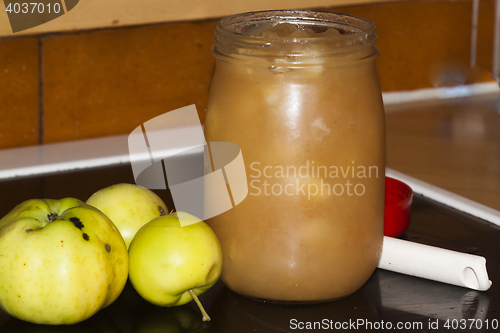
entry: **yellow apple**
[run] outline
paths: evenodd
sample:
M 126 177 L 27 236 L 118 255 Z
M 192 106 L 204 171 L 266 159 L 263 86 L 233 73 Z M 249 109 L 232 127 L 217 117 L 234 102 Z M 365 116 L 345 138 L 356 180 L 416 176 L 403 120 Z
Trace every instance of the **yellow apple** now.
M 127 281 L 128 265 L 128 258 L 126 246 L 117 228 L 102 212 L 73 197 L 59 200 L 43 199 L 28 200 L 22 203 L 0 220 L 0 308 L 13 316 L 26 321 L 39 324 L 72 324 L 85 320 L 101 309 L 109 305 L 119 296 Z
M 138 231 L 129 248 L 129 277 L 133 286 L 140 295 L 149 302 L 159 306 L 177 306 L 182 305 L 194 299 L 204 314 L 204 320 L 211 320 L 204 311 L 196 296 L 202 294 L 216 283 L 220 276 L 222 267 L 222 254 L 220 244 L 214 232 L 206 223 L 187 213 L 177 212 L 169 215 L 159 217 L 146 224 Z
M 146 188 L 133 184 L 122 183 L 107 187 L 96 192 L 87 200 L 87 204 L 91 205 L 97 208 L 110 218 L 119 230 L 128 248 L 137 231 L 145 224 L 155 218 L 168 213 L 167 207 L 163 200 L 152 191 Z

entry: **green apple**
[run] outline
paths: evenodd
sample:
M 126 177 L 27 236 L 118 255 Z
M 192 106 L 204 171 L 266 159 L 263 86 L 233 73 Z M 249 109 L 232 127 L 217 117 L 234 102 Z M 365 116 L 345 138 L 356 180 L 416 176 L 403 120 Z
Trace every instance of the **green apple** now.
M 146 188 L 133 184 L 122 183 L 107 187 L 96 192 L 88 199 L 86 203 L 99 209 L 112 220 L 121 233 L 128 248 L 137 231 L 145 224 L 155 218 L 165 214 L 169 211 L 163 200 L 152 191 Z
M 197 297 L 215 284 L 220 277 L 222 266 L 222 253 L 220 244 L 215 234 L 207 224 L 194 216 L 183 212 L 177 212 L 169 215 L 159 217 L 146 224 L 138 231 L 129 248 L 129 277 L 133 286 L 139 294 L 149 302 L 159 306 L 177 306 L 182 305 L 194 299 L 204 315 L 203 320 L 211 320 L 204 311 Z
M 73 324 L 84 320 L 110 304 L 118 297 L 125 285 L 128 273 L 128 256 L 126 246 L 119 232 L 110 219 L 98 210 L 77 199 L 66 198 L 61 200 L 41 199 L 28 200 L 20 204 L 0 220 L 0 308 L 13 316 L 26 321 L 39 324 Z

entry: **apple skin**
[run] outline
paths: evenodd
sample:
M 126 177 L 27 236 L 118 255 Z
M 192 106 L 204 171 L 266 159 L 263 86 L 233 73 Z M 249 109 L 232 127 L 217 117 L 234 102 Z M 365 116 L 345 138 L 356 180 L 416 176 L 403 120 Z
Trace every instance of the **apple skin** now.
M 192 289 L 196 295 L 202 294 L 214 285 L 220 277 L 222 266 L 222 253 L 220 244 L 214 232 L 206 223 L 187 213 L 178 212 L 159 217 L 144 225 L 138 232 L 133 240 L 129 249 L 129 277 L 133 286 L 140 295 L 150 303 L 160 306 L 179 306 L 194 300 L 188 291 Z M 179 220 L 184 220 L 188 223 L 182 228 Z M 193 218 L 200 222 L 190 223 Z
M 126 246 L 117 228 L 103 213 L 79 200 L 72 198 L 65 198 L 60 200 L 42 199 L 29 200 L 22 203 L 0 220 L 0 307 L 6 312 L 15 317 L 32 323 L 57 325 L 62 324 L 72 324 L 85 320 L 101 309 L 109 305 L 118 297 L 125 285 L 128 273 L 128 258 Z
M 148 189 L 134 184 L 120 183 L 102 189 L 93 194 L 86 202 L 88 204 L 97 208 L 110 218 L 119 230 L 128 248 L 137 231 L 145 224 L 155 218 L 168 213 L 168 208 L 161 198 L 152 191 Z

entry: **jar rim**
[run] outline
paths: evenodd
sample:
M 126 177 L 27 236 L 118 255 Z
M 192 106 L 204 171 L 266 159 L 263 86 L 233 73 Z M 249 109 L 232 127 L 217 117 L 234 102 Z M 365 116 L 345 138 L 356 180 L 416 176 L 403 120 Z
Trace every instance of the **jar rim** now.
M 375 24 L 370 20 L 354 15 L 329 11 L 309 10 L 267 10 L 263 11 L 248 12 L 227 16 L 219 20 L 216 29 L 220 31 L 229 31 L 237 35 L 267 39 L 288 39 L 285 37 L 280 37 L 276 38 L 272 37 L 253 36 L 243 32 L 233 30 L 238 26 L 243 29 L 247 28 L 256 22 L 277 23 L 283 23 L 287 22 L 296 23 L 297 20 L 302 19 L 301 25 L 310 25 L 316 23 L 321 23 L 325 26 L 331 26 L 343 29 L 344 33 L 339 36 L 329 37 L 300 37 L 295 39 L 328 38 L 345 38 L 360 33 L 360 34 L 374 32 L 375 28 Z
M 352 53 L 361 49 L 373 48 L 376 42 L 375 24 L 370 20 L 353 15 L 327 11 L 305 10 L 268 10 L 266 11 L 246 12 L 225 17 L 219 20 L 215 32 L 216 37 L 215 42 L 216 49 L 226 54 L 236 53 L 240 54 L 255 55 L 256 51 L 262 57 L 261 51 L 265 49 L 270 51 L 274 50 L 281 54 L 286 53 L 293 56 L 306 55 L 307 48 L 300 48 L 296 45 L 323 45 L 328 47 L 322 48 L 323 53 L 338 54 Z M 316 33 L 331 28 L 338 30 L 339 34 L 335 36 L 323 36 L 319 34 L 308 37 L 271 37 L 259 35 L 259 31 L 264 31 L 279 23 L 289 23 L 298 27 L 308 27 L 314 29 Z

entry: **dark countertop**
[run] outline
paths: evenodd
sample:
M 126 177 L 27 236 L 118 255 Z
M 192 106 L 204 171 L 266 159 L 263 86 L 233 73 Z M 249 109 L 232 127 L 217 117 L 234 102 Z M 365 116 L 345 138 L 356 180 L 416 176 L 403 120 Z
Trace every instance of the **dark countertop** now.
M 499 253 L 500 227 L 478 219 L 422 197 L 415 194 L 412 215 L 412 223 L 402 238 L 412 241 L 457 251 L 477 254 L 486 258 L 489 277 L 493 284 L 488 291 L 482 292 L 377 269 L 369 280 L 359 291 L 343 299 L 326 303 L 316 304 L 286 305 L 252 300 L 230 292 L 220 281 L 200 298 L 212 319 L 211 323 L 203 323 L 199 311 L 193 302 L 177 308 L 161 308 L 149 304 L 140 297 L 129 284 L 116 302 L 90 319 L 77 325 L 59 327 L 32 325 L 17 320 L 0 311 L 0 332 L 115 332 L 119 333 L 138 332 L 198 332 L 229 333 L 262 332 L 266 333 L 306 331 L 311 332 L 334 331 L 334 327 L 360 331 L 380 331 L 391 326 L 393 331 L 436 332 L 500 332 L 500 262 Z M 48 175 L 0 181 L 0 216 L 4 215 L 22 201 L 34 198 L 53 198 L 74 197 L 85 200 L 98 189 L 120 182 L 134 182 L 130 165 L 113 166 Z M 164 199 L 169 207 L 173 207 L 168 191 L 154 191 Z M 315 323 L 321 323 L 319 328 L 307 330 L 301 326 Z M 402 325 L 412 329 L 397 329 L 397 325 Z

